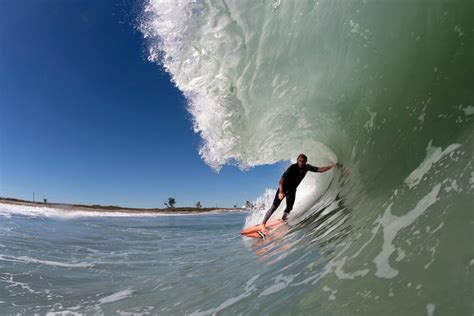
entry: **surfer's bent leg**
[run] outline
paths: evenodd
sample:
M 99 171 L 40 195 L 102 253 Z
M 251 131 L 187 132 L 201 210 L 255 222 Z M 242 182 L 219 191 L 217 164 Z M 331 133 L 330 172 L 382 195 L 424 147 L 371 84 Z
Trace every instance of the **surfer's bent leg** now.
M 287 218 L 293 207 L 295 200 L 296 191 L 285 192 L 286 198 L 286 208 L 283 215 L 282 219 L 285 220 L 287 220 Z
M 262 223 L 265 225 L 268 220 L 278 207 L 280 204 L 282 200 L 280 200 L 278 196 L 279 193 L 278 188 L 273 202 L 273 203 L 271 207 L 267 212 Z

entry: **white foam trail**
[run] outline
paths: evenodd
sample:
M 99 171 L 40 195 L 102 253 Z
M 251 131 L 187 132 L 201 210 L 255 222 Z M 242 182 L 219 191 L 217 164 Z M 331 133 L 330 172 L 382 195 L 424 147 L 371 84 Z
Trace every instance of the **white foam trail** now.
M 440 160 L 445 156 L 451 153 L 460 147 L 461 147 L 461 144 L 452 144 L 448 146 L 445 150 L 442 150 L 441 147 L 435 147 L 431 146 L 433 141 L 430 141 L 427 147 L 426 152 L 426 156 L 422 163 L 414 170 L 410 174 L 406 179 L 405 182 L 410 188 L 410 189 L 414 187 L 419 184 L 423 177 L 431 168 L 434 164 Z
M 278 292 L 288 287 L 289 285 L 294 279 L 298 274 L 291 275 L 287 276 L 282 275 L 284 274 L 279 274 L 272 280 L 274 280 L 274 284 L 273 284 L 269 287 L 263 290 L 259 295 L 259 297 L 270 295 L 274 293 Z
M 69 310 L 54 311 L 50 311 L 45 314 L 47 316 L 61 316 L 65 315 L 70 316 L 82 316 L 85 314 L 82 312 L 77 312 L 67 309 Z
M 383 227 L 383 233 L 384 241 L 381 253 L 375 257 L 373 261 L 376 265 L 377 269 L 375 275 L 382 278 L 392 278 L 398 275 L 398 271 L 390 266 L 389 262 L 389 258 L 395 250 L 393 243 L 393 241 L 400 230 L 410 225 L 432 205 L 438 201 L 438 194 L 442 184 L 437 184 L 429 193 L 420 200 L 414 209 L 402 216 L 396 216 L 391 213 L 391 205 L 388 206 L 382 218 L 377 220 Z
M 125 290 L 120 291 L 111 295 L 99 299 L 99 302 L 102 304 L 109 303 L 121 300 L 126 298 L 132 295 L 133 291 L 134 290 L 129 289 L 125 289 Z
M 466 116 L 469 116 L 474 114 L 474 106 L 468 106 L 464 108 L 462 108 L 462 109 Z
M 28 264 L 30 263 L 41 264 L 45 265 L 62 267 L 71 268 L 87 268 L 95 266 L 93 264 L 85 263 L 71 263 L 54 261 L 37 259 L 26 256 L 18 256 L 20 257 L 8 256 L 0 255 L 0 260 L 5 261 L 15 262 Z
M 6 289 L 19 287 L 26 290 L 31 293 L 39 293 L 37 292 L 36 292 L 31 288 L 29 284 L 21 282 L 15 281 L 14 282 L 14 277 L 22 275 L 23 274 L 21 274 L 2 273 L 5 275 L 0 277 L 0 281 L 4 282 L 8 284 L 5 288 Z
M 435 304 L 430 303 L 426 305 L 427 315 L 429 316 L 433 316 L 434 314 L 435 308 Z
M 220 311 L 228 307 L 249 296 L 257 289 L 255 285 L 255 282 L 259 276 L 258 274 L 249 279 L 247 282 L 243 293 L 235 297 L 230 298 L 225 301 L 217 307 L 204 311 L 199 311 L 199 310 L 192 313 L 190 315 L 196 316 L 209 315 L 214 315 Z

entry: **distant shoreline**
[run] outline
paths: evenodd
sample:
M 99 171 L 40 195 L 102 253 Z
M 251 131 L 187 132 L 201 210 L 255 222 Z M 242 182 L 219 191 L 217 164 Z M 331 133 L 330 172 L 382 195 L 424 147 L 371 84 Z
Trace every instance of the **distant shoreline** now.
M 87 205 L 79 204 L 57 203 L 50 203 L 36 202 L 12 198 L 0 197 L 0 204 L 18 205 L 23 206 L 46 207 L 64 210 L 79 211 L 102 212 L 131 213 L 150 213 L 171 214 L 202 213 L 216 211 L 244 211 L 249 209 L 243 208 L 216 208 L 218 207 L 210 208 L 183 207 L 165 208 L 130 208 L 112 205 L 105 206 L 101 205 Z

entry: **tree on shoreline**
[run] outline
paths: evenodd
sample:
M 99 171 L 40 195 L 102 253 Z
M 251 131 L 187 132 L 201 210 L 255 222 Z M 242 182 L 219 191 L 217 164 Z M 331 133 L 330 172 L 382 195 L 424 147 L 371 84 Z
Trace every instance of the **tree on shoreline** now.
M 249 201 L 246 201 L 245 206 L 245 208 L 250 209 L 254 209 L 254 205 Z
M 169 197 L 168 200 L 168 202 L 165 202 L 164 205 L 168 208 L 174 208 L 175 203 L 176 205 L 176 201 L 173 197 Z

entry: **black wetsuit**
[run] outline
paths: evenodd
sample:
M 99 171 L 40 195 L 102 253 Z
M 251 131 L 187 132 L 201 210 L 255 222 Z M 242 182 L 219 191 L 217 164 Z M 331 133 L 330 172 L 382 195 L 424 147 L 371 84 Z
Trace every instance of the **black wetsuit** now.
M 305 176 L 308 171 L 315 172 L 319 172 L 318 168 L 307 163 L 304 168 L 299 168 L 298 164 L 296 163 L 290 166 L 281 177 L 284 179 L 283 188 L 286 199 L 286 208 L 284 212 L 288 215 L 292 209 L 295 200 L 296 190 L 298 186 Z M 282 200 L 279 199 L 279 190 L 278 188 L 273 202 L 273 204 L 264 217 L 263 224 L 265 224 L 280 204 Z

